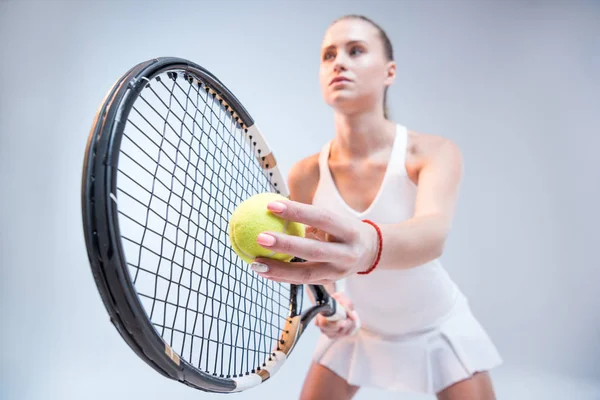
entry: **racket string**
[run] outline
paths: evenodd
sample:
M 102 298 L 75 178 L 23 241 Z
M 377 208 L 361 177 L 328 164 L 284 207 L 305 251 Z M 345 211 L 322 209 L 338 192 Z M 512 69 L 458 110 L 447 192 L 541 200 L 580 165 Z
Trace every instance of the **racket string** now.
M 260 173 L 260 170 L 249 171 L 246 164 L 243 163 L 242 157 L 238 157 L 238 165 L 230 164 L 235 168 L 237 175 L 235 180 L 230 172 L 226 170 L 224 171 L 231 179 L 233 181 L 239 179 L 245 180 L 245 185 L 237 185 L 241 188 L 248 187 L 256 187 L 256 184 L 259 183 L 257 177 L 257 173 Z M 207 162 L 204 165 L 203 177 L 207 175 L 206 168 L 209 168 L 211 172 L 214 176 L 215 172 Z M 248 158 L 252 157 L 244 147 L 243 148 L 240 142 L 236 143 L 239 144 L 241 149 L 245 152 L 244 156 Z M 178 150 L 178 146 L 174 145 L 167 137 L 164 141 L 174 148 Z M 247 190 L 242 191 L 241 195 L 249 196 L 255 193 L 253 193 Z M 210 150 L 204 143 L 200 142 L 200 146 L 201 145 L 205 152 L 209 152 Z M 228 130 L 227 132 L 229 137 L 233 140 L 237 140 L 236 136 L 234 135 Z M 216 176 L 223 184 L 227 184 L 217 172 Z M 165 155 L 168 159 L 178 167 L 174 160 L 167 154 Z M 165 124 L 171 128 L 175 132 L 177 131 L 163 118 Z M 141 129 L 134 123 L 131 124 L 138 129 L 141 133 L 145 135 Z M 252 182 L 248 181 L 247 178 L 248 174 L 252 177 L 254 181 Z M 160 149 L 162 147 L 157 144 L 152 140 L 150 139 L 152 143 Z M 191 149 L 192 147 L 188 142 L 182 141 Z M 230 153 L 235 154 L 235 151 L 229 146 Z M 193 150 L 194 155 L 200 158 L 200 154 L 194 151 Z M 213 145 L 217 145 L 216 144 L 213 139 L 209 139 Z M 208 121 L 203 115 L 203 120 L 212 123 L 212 121 Z M 145 169 L 145 171 L 150 175 L 154 175 L 150 172 Z M 129 140 L 133 140 L 129 136 L 125 135 Z M 139 112 L 134 106 L 134 110 L 139 113 Z M 158 113 L 155 108 L 151 108 L 157 113 Z M 189 161 L 185 156 L 184 157 L 185 161 Z M 164 166 L 160 165 L 158 166 L 164 169 Z M 158 133 L 159 132 L 155 127 L 155 131 Z M 202 131 L 206 128 L 203 126 Z M 207 136 L 210 138 L 210 135 Z M 163 183 L 163 185 L 167 185 Z M 263 190 L 267 190 L 266 188 Z
M 218 376 L 240 376 L 261 368 L 272 352 L 281 335 L 292 296 L 289 286 L 266 280 L 251 272 L 232 250 L 227 231 L 229 217 L 237 204 L 253 194 L 276 190 L 269 177 L 265 176 L 256 157 L 256 148 L 245 139 L 247 134 L 224 105 L 204 87 L 173 75 L 161 75 L 154 84 L 147 85 L 136 101 L 128 118 L 122 145 L 118 172 L 119 216 L 126 256 L 133 283 L 155 329 L 180 356 L 195 367 Z

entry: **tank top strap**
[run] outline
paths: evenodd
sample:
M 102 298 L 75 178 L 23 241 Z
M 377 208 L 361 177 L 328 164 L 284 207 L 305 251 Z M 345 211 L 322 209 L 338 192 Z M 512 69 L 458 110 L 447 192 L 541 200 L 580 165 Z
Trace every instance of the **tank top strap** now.
M 330 173 L 328 162 L 332 140 L 330 140 L 324 144 L 319 155 L 319 165 L 320 179 L 321 181 L 325 180 L 329 183 L 332 179 Z
M 398 124 L 397 127 L 396 136 L 388 164 L 388 169 L 391 171 L 395 171 L 399 172 L 403 175 L 407 174 L 405 165 L 406 159 L 406 155 L 408 143 L 408 132 L 407 128 L 403 126 Z

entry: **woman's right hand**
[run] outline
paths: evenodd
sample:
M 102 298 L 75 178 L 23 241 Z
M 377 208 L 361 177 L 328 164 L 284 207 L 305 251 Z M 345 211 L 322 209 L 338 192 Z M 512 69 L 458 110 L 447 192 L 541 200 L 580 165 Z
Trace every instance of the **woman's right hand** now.
M 331 339 L 338 338 L 355 333 L 356 328 L 359 326 L 359 318 L 350 299 L 343 293 L 337 292 L 331 295 L 339 304 L 343 306 L 347 314 L 347 319 L 336 321 L 328 321 L 327 318 L 320 314 L 316 316 L 315 321 L 316 326 L 320 328 L 321 332 Z

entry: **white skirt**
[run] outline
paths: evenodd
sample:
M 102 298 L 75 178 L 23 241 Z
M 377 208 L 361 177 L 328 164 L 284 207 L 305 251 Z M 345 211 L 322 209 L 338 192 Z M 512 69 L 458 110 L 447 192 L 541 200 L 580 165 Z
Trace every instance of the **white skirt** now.
M 323 335 L 319 339 L 312 359 L 331 370 L 352 385 L 363 387 L 372 387 L 392 391 L 403 391 L 435 394 L 455 383 L 468 378 L 477 372 L 487 371 L 501 364 L 502 359 L 487 333 L 473 315 L 466 300 L 463 296 L 457 303 L 449 314 L 434 326 L 424 330 L 393 337 L 383 336 L 361 328 L 355 335 L 332 340 Z

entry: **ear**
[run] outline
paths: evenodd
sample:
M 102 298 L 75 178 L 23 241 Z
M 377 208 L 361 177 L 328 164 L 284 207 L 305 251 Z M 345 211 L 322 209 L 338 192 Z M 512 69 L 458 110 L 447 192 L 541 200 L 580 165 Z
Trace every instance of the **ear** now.
M 384 83 L 388 86 L 392 85 L 395 81 L 397 69 L 397 66 L 395 61 L 391 61 L 387 63 L 386 70 L 386 77 Z

